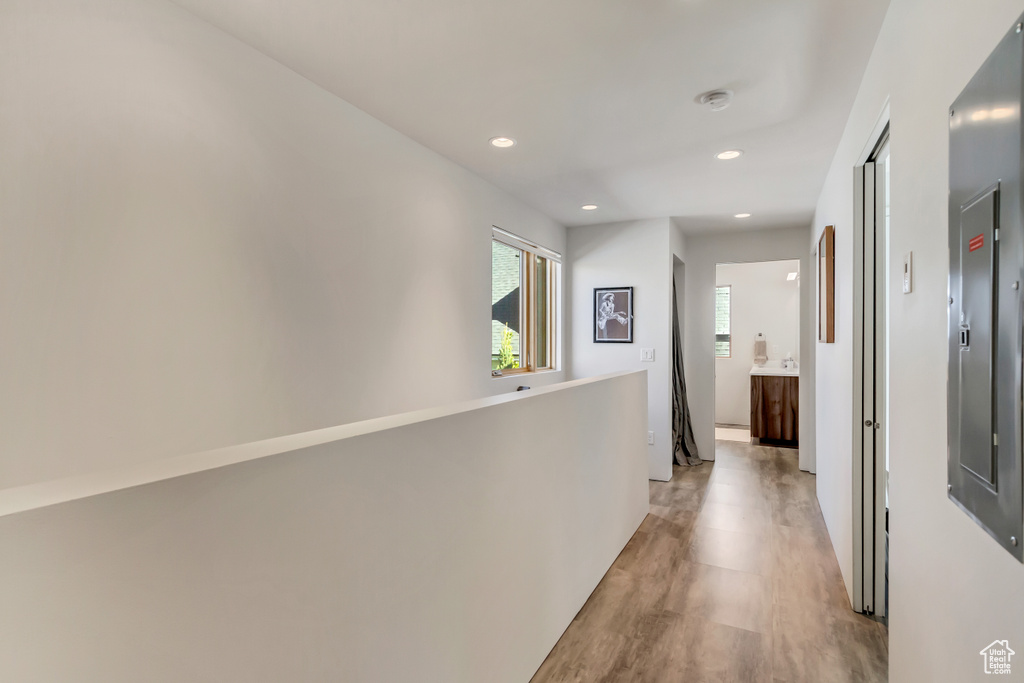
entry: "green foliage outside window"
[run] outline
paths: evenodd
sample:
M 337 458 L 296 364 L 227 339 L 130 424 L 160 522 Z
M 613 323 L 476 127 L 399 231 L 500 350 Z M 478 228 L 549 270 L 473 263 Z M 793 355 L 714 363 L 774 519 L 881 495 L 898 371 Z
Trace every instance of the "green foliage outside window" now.
M 497 369 L 515 368 L 519 368 L 519 363 L 514 354 L 512 343 L 514 332 L 510 329 L 506 322 L 502 337 L 502 342 L 500 348 Z

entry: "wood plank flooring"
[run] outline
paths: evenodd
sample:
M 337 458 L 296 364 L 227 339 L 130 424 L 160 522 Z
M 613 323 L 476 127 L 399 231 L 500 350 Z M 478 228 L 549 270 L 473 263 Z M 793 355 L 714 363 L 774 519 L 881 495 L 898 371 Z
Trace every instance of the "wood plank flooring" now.
M 533 683 L 629 681 L 686 683 L 721 682 L 816 683 L 887 681 L 887 635 L 885 627 L 852 611 L 814 492 L 814 476 L 798 471 L 797 451 L 718 440 L 715 460 L 694 468 L 675 467 L 671 482 L 650 482 L 651 512 L 533 677 Z

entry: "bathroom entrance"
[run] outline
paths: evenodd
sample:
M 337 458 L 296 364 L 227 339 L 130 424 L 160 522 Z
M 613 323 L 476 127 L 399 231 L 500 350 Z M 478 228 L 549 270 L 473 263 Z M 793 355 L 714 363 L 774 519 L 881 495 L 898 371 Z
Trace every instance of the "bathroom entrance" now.
M 719 263 L 716 267 L 715 324 L 715 407 L 716 439 L 768 444 L 796 448 L 798 444 L 799 416 L 800 324 L 800 260 L 782 260 L 747 263 Z

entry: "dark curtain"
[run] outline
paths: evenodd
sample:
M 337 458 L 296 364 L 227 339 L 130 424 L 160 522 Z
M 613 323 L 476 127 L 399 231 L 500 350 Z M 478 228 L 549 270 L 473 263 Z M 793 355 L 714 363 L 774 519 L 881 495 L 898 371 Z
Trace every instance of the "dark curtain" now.
M 686 393 L 682 347 L 679 328 L 678 310 L 675 283 L 673 281 L 672 313 L 673 357 L 673 457 L 676 464 L 693 466 L 700 465 L 702 461 L 698 453 L 693 434 Z

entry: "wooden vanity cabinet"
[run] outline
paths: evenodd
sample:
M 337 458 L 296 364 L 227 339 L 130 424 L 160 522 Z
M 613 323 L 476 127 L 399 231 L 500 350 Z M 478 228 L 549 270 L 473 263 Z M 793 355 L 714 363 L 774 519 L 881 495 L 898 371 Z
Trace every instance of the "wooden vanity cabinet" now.
M 750 426 L 752 438 L 792 442 L 797 444 L 799 429 L 799 376 L 750 375 Z

